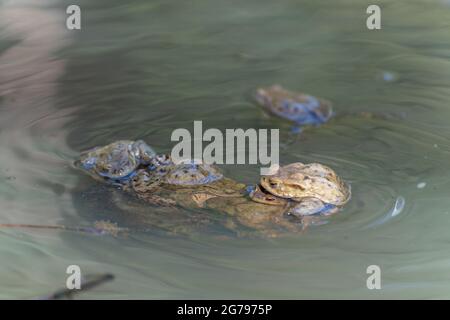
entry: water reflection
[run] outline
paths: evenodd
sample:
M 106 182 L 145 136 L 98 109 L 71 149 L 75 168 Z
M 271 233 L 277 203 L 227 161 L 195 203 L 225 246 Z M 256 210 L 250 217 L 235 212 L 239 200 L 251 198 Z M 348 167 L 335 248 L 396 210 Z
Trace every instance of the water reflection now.
M 65 31 L 60 26 L 64 18 L 56 10 L 48 7 L 48 3 L 43 1 L 38 5 L 31 5 L 25 2 L 7 2 L 2 5 L 0 11 L 0 19 L 4 35 L 13 40 L 15 44 L 2 51 L 0 58 L 0 93 L 2 98 L 0 124 L 2 131 L 0 142 L 2 149 L 0 156 L 3 174 L 11 178 L 4 183 L 9 185 L 1 195 L 2 208 L 6 211 L 2 221 L 26 222 L 30 220 L 29 211 L 45 211 L 55 218 L 59 217 L 59 210 L 54 204 L 44 203 L 56 195 L 64 192 L 64 179 L 58 176 L 60 172 L 49 171 L 49 166 L 60 166 L 65 162 L 60 156 L 68 152 L 65 144 L 63 127 L 69 112 L 55 108 L 58 79 L 63 75 L 65 66 L 64 60 L 56 56 L 57 51 L 68 45 L 69 39 Z M 37 222 L 43 219 L 36 215 Z

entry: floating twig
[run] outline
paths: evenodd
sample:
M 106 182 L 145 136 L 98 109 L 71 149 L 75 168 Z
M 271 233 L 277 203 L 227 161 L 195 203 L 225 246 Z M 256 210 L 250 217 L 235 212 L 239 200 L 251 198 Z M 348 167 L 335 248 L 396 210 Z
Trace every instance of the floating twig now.
M 81 287 L 80 289 L 69 289 L 65 288 L 57 291 L 46 296 L 38 298 L 38 300 L 53 300 L 68 299 L 72 299 L 75 294 L 82 293 L 106 282 L 111 281 L 115 278 L 113 274 L 104 274 L 96 276 L 89 276 L 94 278 L 90 280 L 82 280 Z
M 41 229 L 48 229 L 69 231 L 76 232 L 86 233 L 98 235 L 107 235 L 118 236 L 119 233 L 127 231 L 127 229 L 118 227 L 116 223 L 114 223 L 107 221 L 96 221 L 93 227 L 86 226 L 86 227 L 75 226 L 53 225 L 45 225 L 23 224 L 0 224 L 0 228 L 18 228 Z

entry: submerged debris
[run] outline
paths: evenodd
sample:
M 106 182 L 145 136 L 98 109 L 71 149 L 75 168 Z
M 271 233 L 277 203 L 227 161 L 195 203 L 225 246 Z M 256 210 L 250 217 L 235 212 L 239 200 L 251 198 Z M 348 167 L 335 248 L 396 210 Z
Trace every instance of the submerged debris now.
M 0 228 L 18 228 L 41 229 L 46 229 L 61 230 L 93 234 L 98 235 L 111 235 L 117 237 L 120 233 L 128 231 L 128 229 L 118 227 L 116 223 L 114 223 L 107 221 L 96 221 L 93 227 L 76 227 L 60 225 L 45 225 L 23 224 L 0 224 Z

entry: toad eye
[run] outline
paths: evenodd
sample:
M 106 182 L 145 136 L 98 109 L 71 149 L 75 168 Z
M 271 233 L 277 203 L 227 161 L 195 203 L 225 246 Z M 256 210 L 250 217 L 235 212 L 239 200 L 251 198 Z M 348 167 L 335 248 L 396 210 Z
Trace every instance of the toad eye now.
M 270 186 L 273 188 L 279 187 L 277 186 L 279 185 L 278 182 L 274 181 L 269 181 Z

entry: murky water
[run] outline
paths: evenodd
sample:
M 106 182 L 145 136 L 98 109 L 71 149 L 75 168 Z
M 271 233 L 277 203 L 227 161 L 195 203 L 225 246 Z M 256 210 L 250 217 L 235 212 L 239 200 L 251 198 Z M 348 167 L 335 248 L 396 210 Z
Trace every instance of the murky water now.
M 76 264 L 87 274 L 111 272 L 117 277 L 114 281 L 84 294 L 82 298 L 450 298 L 450 91 L 450 4 L 445 1 L 382 1 L 382 31 L 369 31 L 365 26 L 367 1 L 260 1 L 140 1 L 79 0 L 82 10 L 82 31 L 67 31 L 65 25 L 67 1 L 24 1 L 0 1 L 0 223 L 57 224 L 77 226 L 89 225 L 97 218 L 114 217 L 114 209 L 96 192 L 97 184 L 70 165 L 81 150 L 120 139 L 144 139 L 161 153 L 171 150 L 170 134 L 174 128 L 192 128 L 193 120 L 203 120 L 204 127 L 281 128 L 281 163 L 318 161 L 330 166 L 352 184 L 353 200 L 329 224 L 311 229 L 305 234 L 270 240 L 240 238 L 221 240 L 206 235 L 190 238 L 162 235 L 158 233 L 132 234 L 126 238 L 44 230 L 0 229 L 0 298 L 31 298 L 41 296 L 65 285 L 67 265 Z M 300 137 L 291 137 L 288 123 L 264 116 L 248 99 L 248 93 L 256 87 L 276 83 L 334 101 L 337 116 L 326 126 L 305 131 Z M 248 183 L 256 181 L 260 169 L 256 166 L 225 166 L 226 175 Z M 366 269 L 370 264 L 381 267 L 382 290 L 368 290 Z M 359 115 L 367 111 L 377 115 L 371 118 Z

